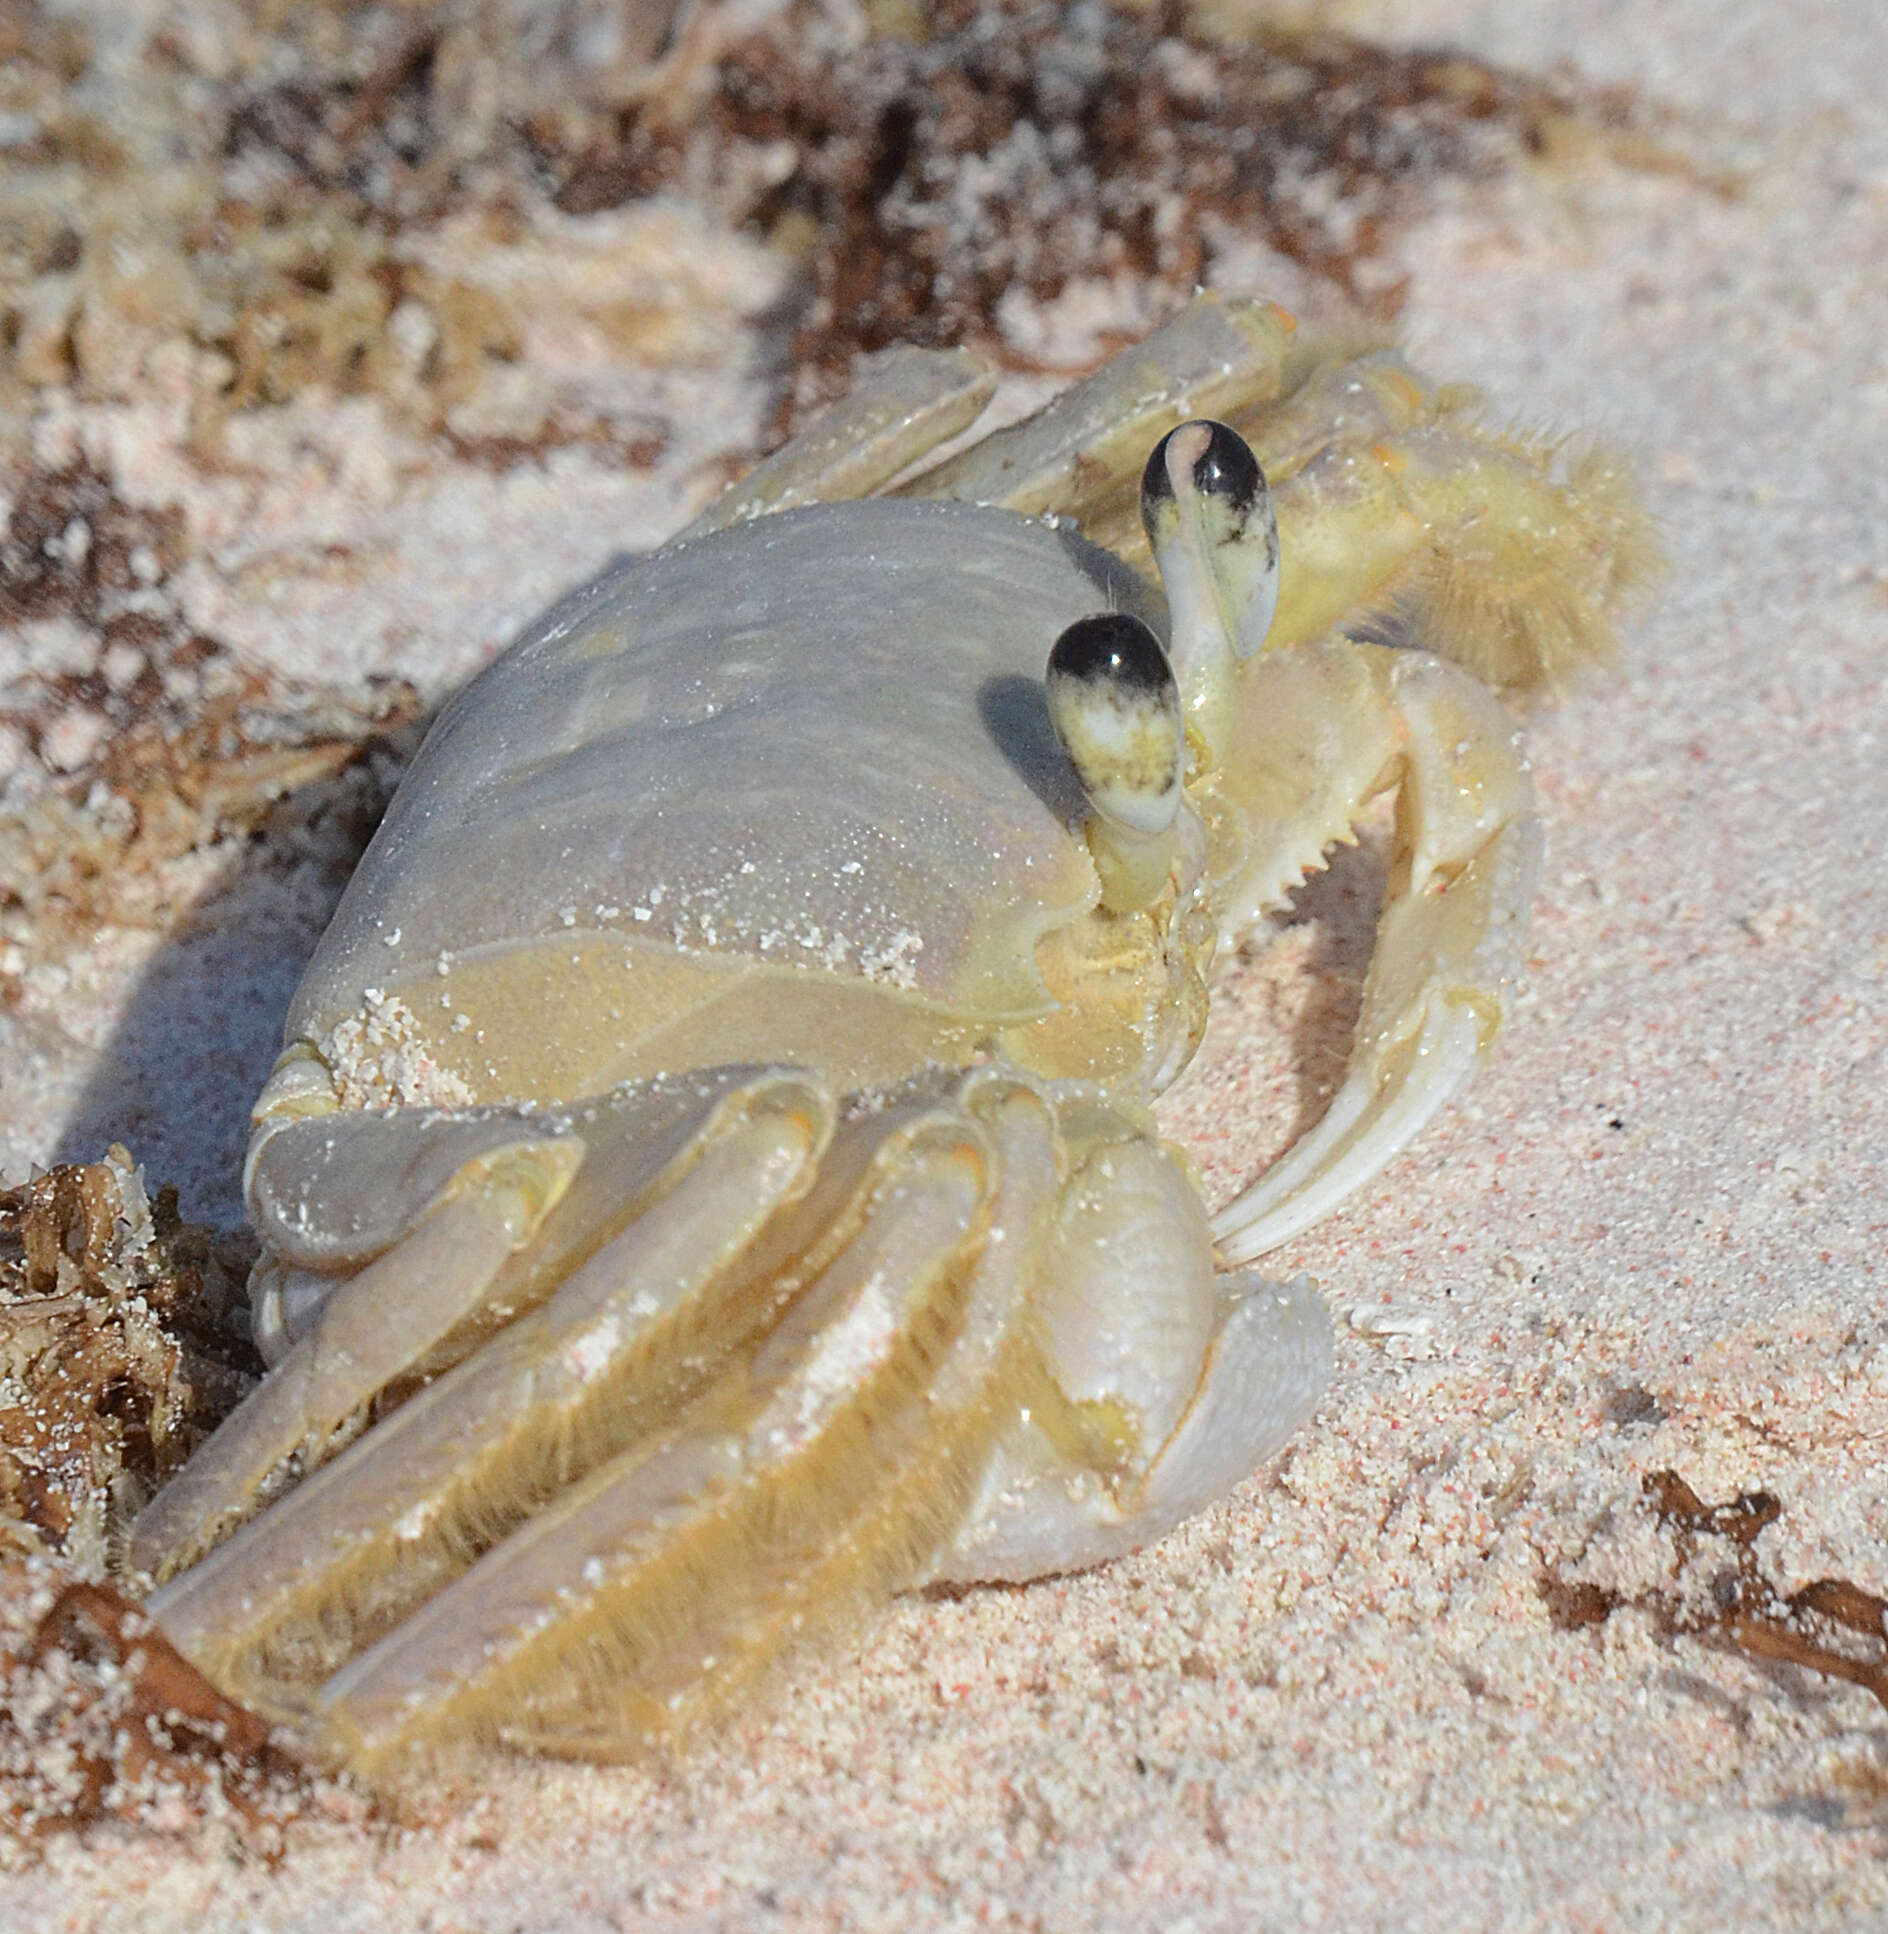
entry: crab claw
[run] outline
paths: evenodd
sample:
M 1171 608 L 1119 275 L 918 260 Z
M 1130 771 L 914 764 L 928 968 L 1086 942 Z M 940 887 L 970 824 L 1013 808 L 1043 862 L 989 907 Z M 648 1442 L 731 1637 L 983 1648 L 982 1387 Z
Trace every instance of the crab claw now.
M 1234 756 L 1222 777 L 1222 798 L 1248 821 L 1247 851 L 1270 853 L 1271 864 L 1228 890 L 1234 931 L 1283 896 L 1349 829 L 1369 799 L 1394 788 L 1396 817 L 1391 877 L 1346 1075 L 1321 1122 L 1213 1220 L 1219 1254 L 1228 1263 L 1246 1262 L 1295 1237 L 1382 1170 L 1468 1080 L 1505 1018 L 1519 970 L 1542 844 L 1529 773 L 1513 723 L 1487 688 L 1439 657 L 1347 642 L 1272 654 L 1244 674 Z
M 1308 1275 L 1275 1284 L 1250 1271 L 1217 1275 L 1205 1209 L 1180 1159 L 1085 1084 L 1056 1090 L 1065 1172 L 1045 1253 L 1055 1259 L 1032 1300 L 1037 1349 L 1021 1388 L 1021 1414 L 1000 1440 L 959 1531 L 931 1568 L 935 1581 L 1023 1580 L 1090 1566 L 1138 1549 L 1225 1494 L 1259 1468 L 1309 1419 L 1332 1373 L 1333 1337 L 1324 1301 Z

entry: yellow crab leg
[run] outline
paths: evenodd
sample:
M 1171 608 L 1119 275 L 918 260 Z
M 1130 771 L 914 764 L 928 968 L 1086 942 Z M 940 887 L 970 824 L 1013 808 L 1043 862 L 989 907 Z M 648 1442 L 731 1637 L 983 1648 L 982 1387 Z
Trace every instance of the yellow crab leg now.
M 666 1676 L 561 1708 L 546 1699 L 506 1723 L 506 1742 L 571 1756 L 618 1759 L 648 1734 L 651 1713 L 671 1736 L 726 1710 L 791 1647 L 842 1627 L 897 1589 L 910 1585 L 941 1531 L 967 1506 L 995 1435 L 1017 1412 L 1017 1376 L 1037 1326 L 1025 1316 L 1047 1266 L 1061 1152 L 1052 1112 L 1038 1093 L 991 1073 L 968 1078 L 964 1102 L 991 1139 L 995 1192 L 989 1205 L 989 1231 L 964 1296 L 962 1323 L 922 1402 L 888 1407 L 875 1420 L 872 1448 L 877 1480 L 842 1525 L 795 1536 L 784 1523 L 770 1529 L 760 1562 L 723 1581 L 711 1628 L 696 1627 L 696 1644 L 669 1655 Z M 699 1669 L 703 1652 L 715 1656 L 713 1669 Z
M 526 1139 L 515 1122 L 501 1145 L 466 1162 L 437 1196 L 416 1206 L 414 1224 L 392 1249 L 356 1273 L 322 1306 L 306 1332 L 135 1522 L 130 1543 L 135 1567 L 161 1577 L 189 1562 L 266 1502 L 285 1480 L 321 1460 L 374 1393 L 405 1370 L 483 1298 L 507 1257 L 527 1243 L 566 1186 L 582 1155 L 581 1143 L 548 1137 Z
M 1614 657 L 1613 612 L 1656 561 L 1627 473 L 1601 451 L 1562 455 L 1549 445 L 1482 434 L 1445 421 L 1370 441 L 1337 438 L 1297 470 L 1272 480 L 1280 529 L 1281 579 L 1270 649 L 1283 649 L 1318 638 L 1347 619 L 1387 615 L 1400 632 L 1463 665 L 1488 684 L 1523 695 L 1560 690 L 1583 670 Z
M 1190 418 L 1222 414 L 1280 393 L 1297 323 L 1285 310 L 1265 300 L 1201 296 L 1137 347 L 1125 351 L 1020 424 L 980 439 L 970 448 L 898 489 L 901 495 L 994 505 L 1026 515 L 1071 516 L 1092 536 L 1112 507 L 1125 506 L 1131 519 L 1146 452 L 1168 431 Z
M 989 1144 L 973 1125 L 959 1117 L 913 1138 L 879 1187 L 860 1235 L 803 1294 L 739 1372 L 718 1382 L 673 1431 L 622 1454 L 570 1489 L 328 1682 L 316 1706 L 317 1727 L 343 1759 L 371 1769 L 448 1731 L 501 1738 L 527 1700 L 554 1708 L 586 1699 L 631 1706 L 632 1737 L 666 1730 L 666 1690 L 714 1674 L 722 1651 L 765 1642 L 777 1599 L 777 1575 L 814 1559 L 883 1485 L 879 1440 L 932 1429 L 929 1388 L 964 1331 L 966 1296 L 994 1178 Z M 913 1531 L 920 1551 L 947 1532 L 954 1512 L 946 1484 L 929 1537 Z
M 933 351 L 904 346 L 881 352 L 863 361 L 854 387 L 798 435 L 726 491 L 679 534 L 678 542 L 692 540 L 757 516 L 813 503 L 843 501 L 870 495 L 919 458 L 973 423 L 994 394 L 996 378 L 969 350 Z
M 778 1086 L 798 1079 L 748 1067 L 716 1070 L 686 1082 L 645 1084 L 560 1111 L 497 1107 L 451 1115 L 411 1109 L 382 1117 L 351 1110 L 289 1116 L 251 1154 L 247 1193 L 253 1221 L 302 1287 L 320 1285 L 285 1356 L 134 1523 L 132 1562 L 160 1579 L 178 1571 L 263 1506 L 286 1482 L 325 1461 L 374 1397 L 398 1379 L 432 1373 L 454 1362 L 509 1317 L 544 1301 L 572 1269 L 687 1172 L 704 1147 Z
M 549 1304 L 516 1322 L 379 1424 L 375 1430 L 155 1596 L 151 1606 L 170 1638 L 223 1684 L 265 1707 L 284 1703 L 272 1680 L 315 1677 L 449 1579 L 565 1482 L 677 1412 L 776 1308 L 775 1270 L 750 1266 L 749 1254 L 779 1207 L 804 1192 L 830 1123 L 830 1104 L 809 1082 L 777 1078 L 756 1107 L 706 1143 L 680 1180 L 572 1274 Z

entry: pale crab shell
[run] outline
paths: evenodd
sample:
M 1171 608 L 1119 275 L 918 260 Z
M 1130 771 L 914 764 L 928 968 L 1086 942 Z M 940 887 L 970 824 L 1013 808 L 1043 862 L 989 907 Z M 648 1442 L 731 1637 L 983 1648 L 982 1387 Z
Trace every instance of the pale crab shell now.
M 310 965 L 289 1017 L 289 1036 L 325 1041 L 373 996 L 405 1003 L 402 1028 L 474 1100 L 575 1098 L 660 1072 L 741 1061 L 804 1061 L 845 1089 L 902 1077 L 929 1060 L 960 1061 L 993 1036 L 1033 1065 L 1015 1029 L 1055 1007 L 1035 959 L 1038 939 L 1096 905 L 1097 876 L 1078 828 L 1084 798 L 1041 704 L 1041 663 L 1061 628 L 1098 608 L 1135 609 L 1164 629 L 1164 610 L 1130 570 L 1071 531 L 979 507 L 887 500 L 788 511 L 639 561 L 570 597 L 459 695 L 435 725 Z M 1120 1059 L 1097 1041 L 1085 1064 L 1039 1071 L 1094 1074 Z M 1142 1088 L 1171 1045 L 1152 1016 Z

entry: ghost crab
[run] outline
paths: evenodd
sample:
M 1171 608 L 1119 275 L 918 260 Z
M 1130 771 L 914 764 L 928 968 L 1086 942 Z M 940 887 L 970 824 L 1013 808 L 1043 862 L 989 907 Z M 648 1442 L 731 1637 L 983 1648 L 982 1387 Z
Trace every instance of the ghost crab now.
M 1207 300 L 1024 423 L 882 493 L 982 410 L 992 382 L 969 357 L 901 352 L 676 542 L 566 599 L 441 714 L 307 972 L 256 1116 L 245 1190 L 265 1251 L 253 1298 L 271 1375 L 134 1527 L 158 1622 L 228 1691 L 299 1727 L 321 1753 L 371 1770 L 465 1739 L 598 1757 L 628 1752 L 725 1708 L 786 1647 L 924 1579 L 1026 1579 L 1132 1550 L 1231 1488 L 1308 1416 L 1328 1375 L 1330 1333 L 1314 1286 L 1244 1269 L 1378 1171 L 1466 1078 L 1500 1024 L 1517 963 L 1540 840 L 1524 759 L 1493 686 L 1534 691 L 1599 653 L 1637 541 L 1627 488 L 1607 465 L 1484 434 L 1392 352 L 1305 330 L 1267 303 Z M 1396 792 L 1395 862 L 1349 1071 L 1322 1125 L 1213 1220 L 1145 1110 L 1199 1043 L 1214 949 L 1248 931 L 1386 789 Z M 1138 508 L 1166 599 L 1131 568 Z

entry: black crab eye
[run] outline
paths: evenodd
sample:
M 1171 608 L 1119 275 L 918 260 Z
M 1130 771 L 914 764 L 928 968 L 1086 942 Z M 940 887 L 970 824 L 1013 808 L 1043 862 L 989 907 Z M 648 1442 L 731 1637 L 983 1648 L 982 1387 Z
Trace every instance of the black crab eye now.
M 1145 622 L 1125 613 L 1104 613 L 1083 618 L 1068 626 L 1055 641 L 1048 662 L 1048 678 L 1129 694 L 1154 696 L 1173 686 L 1175 679 L 1164 650 Z
M 1193 489 L 1203 496 L 1217 498 L 1241 520 L 1249 512 L 1265 488 L 1263 473 L 1248 443 L 1228 425 L 1211 419 L 1195 419 L 1174 428 L 1156 445 L 1144 469 L 1141 488 L 1144 516 L 1175 497 L 1174 460 L 1186 465 Z
M 1259 464 L 1247 442 L 1224 423 L 1209 421 L 1206 426 L 1209 433 L 1206 450 L 1194 460 L 1193 480 L 1202 493 L 1217 497 L 1242 515 L 1250 509 L 1265 485 Z
M 1045 685 L 1050 721 L 1092 808 L 1108 826 L 1133 839 L 1157 838 L 1173 825 L 1182 792 L 1184 743 L 1180 696 L 1174 673 L 1157 638 L 1140 619 L 1121 613 L 1103 613 L 1077 620 L 1060 634 L 1049 654 Z M 1164 861 L 1153 872 L 1164 877 Z

